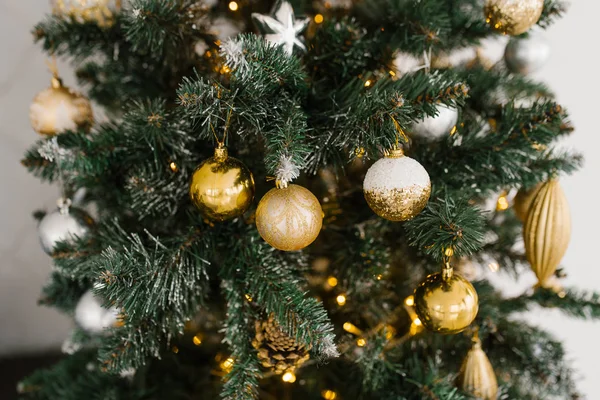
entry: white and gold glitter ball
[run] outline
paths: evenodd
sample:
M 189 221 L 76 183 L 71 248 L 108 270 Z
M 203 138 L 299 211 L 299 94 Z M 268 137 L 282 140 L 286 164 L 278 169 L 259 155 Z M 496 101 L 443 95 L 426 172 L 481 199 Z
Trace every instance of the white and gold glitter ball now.
M 118 326 L 120 322 L 119 317 L 120 312 L 116 307 L 106 308 L 102 307 L 102 302 L 90 289 L 81 297 L 75 309 L 74 317 L 78 325 L 84 330 L 89 333 L 98 334 L 103 333 L 104 330 L 108 328 Z
M 302 186 L 291 184 L 286 187 L 271 189 L 259 202 L 256 213 L 256 225 L 259 233 L 264 240 L 272 246 L 282 251 L 296 251 L 305 248 L 315 240 L 319 234 L 322 226 L 323 212 L 319 202 L 312 192 Z
M 363 184 L 363 189 L 366 201 L 374 212 L 381 217 L 393 221 L 404 221 L 412 219 L 424 209 L 429 199 L 431 192 L 431 184 L 429 175 L 423 166 L 418 162 L 410 157 L 406 157 L 400 149 L 389 150 L 387 155 L 372 165 L 367 172 Z
M 56 135 L 68 130 L 73 130 L 81 129 L 88 130 L 94 122 L 93 114 L 90 102 L 87 98 L 80 94 L 72 91 L 67 87 L 63 86 L 60 78 L 54 77 L 51 86 L 36 95 L 30 107 L 29 114 L 31 124 L 34 130 L 40 134 L 50 136 Z
M 537 23 L 541 16 L 544 6 L 544 0 L 486 0 L 484 10 L 486 21 L 492 28 L 501 33 L 516 36 L 526 32 Z
M 117 13 L 121 10 L 122 0 L 51 0 L 52 10 L 54 15 L 64 18 L 70 18 L 80 23 L 92 22 L 101 27 L 109 27 L 114 24 Z
M 410 137 L 417 137 L 425 139 L 434 140 L 449 135 L 454 127 L 456 126 L 458 119 L 458 109 L 441 104 L 438 105 L 436 105 L 437 115 L 433 116 L 426 116 L 423 120 L 413 123 L 410 132 Z

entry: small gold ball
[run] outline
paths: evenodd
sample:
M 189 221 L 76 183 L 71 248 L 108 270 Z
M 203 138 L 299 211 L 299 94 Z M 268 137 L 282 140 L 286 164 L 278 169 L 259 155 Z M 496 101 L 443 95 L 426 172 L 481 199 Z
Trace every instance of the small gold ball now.
M 250 206 L 254 197 L 255 188 L 253 176 L 247 167 L 240 161 L 232 157 L 228 157 L 225 147 L 215 150 L 215 156 L 208 159 L 201 164 L 194 173 L 190 187 L 190 196 L 192 201 L 205 217 L 214 221 L 223 221 L 234 218 L 244 213 Z
M 478 296 L 474 287 L 468 280 L 455 273 L 445 278 L 442 272 L 432 274 L 419 284 L 414 293 L 415 311 L 423 325 L 428 329 L 434 332 L 446 334 L 456 334 L 467 328 L 473 321 L 477 315 L 478 309 Z
M 73 19 L 80 23 L 89 22 L 94 23 L 103 28 L 108 28 L 115 24 L 116 17 L 122 6 L 122 0 L 51 0 L 53 14 L 59 17 Z
M 261 199 L 256 212 L 256 226 L 262 238 L 273 247 L 285 251 L 294 251 L 302 249 L 311 244 L 318 236 L 322 227 L 323 213 L 320 203 L 313 193 L 299 185 L 291 184 L 285 188 L 273 188 Z
M 484 9 L 486 20 L 494 29 L 502 33 L 515 36 L 527 32 L 531 27 L 537 23 L 541 16 L 544 6 L 544 0 L 487 0 Z
M 536 195 L 540 188 L 541 188 L 542 184 L 540 183 L 533 187 L 528 190 L 521 188 L 518 192 L 514 199 L 514 204 L 513 208 L 515 213 L 517 217 L 520 221 L 525 222 L 530 208 Z
M 34 130 L 40 134 L 50 136 L 56 135 L 68 130 L 73 130 L 82 129 L 86 131 L 90 129 L 94 121 L 92 109 L 89 100 L 81 94 L 72 91 L 68 88 L 62 85 L 59 80 L 55 78 L 52 86 L 44 90 L 36 95 L 30 107 L 29 113 L 31 124 Z

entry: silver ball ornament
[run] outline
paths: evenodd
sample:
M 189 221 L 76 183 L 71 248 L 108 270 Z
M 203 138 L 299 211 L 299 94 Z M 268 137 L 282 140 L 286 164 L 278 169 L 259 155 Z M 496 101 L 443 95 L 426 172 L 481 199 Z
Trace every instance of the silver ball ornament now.
M 116 307 L 106 308 L 102 307 L 102 302 L 90 289 L 81 297 L 75 309 L 75 321 L 82 329 L 89 333 L 96 334 L 102 333 L 108 328 L 116 326 L 119 321 L 118 319 L 120 312 Z
M 57 242 L 68 242 L 73 241 L 75 237 L 83 237 L 88 233 L 93 222 L 91 218 L 85 211 L 72 207 L 58 207 L 60 208 L 45 215 L 38 225 L 38 234 L 42 248 L 47 254 L 51 255 Z
M 437 115 L 433 116 L 426 116 L 423 120 L 413 123 L 410 131 L 411 136 L 426 139 L 433 140 L 441 138 L 449 134 L 457 123 L 458 119 L 458 109 L 441 104 L 438 105 L 436 105 L 437 111 Z
M 540 34 L 535 33 L 531 33 L 526 38 L 512 37 L 505 48 L 504 59 L 509 70 L 513 72 L 525 75 L 535 72 L 542 68 L 549 59 L 551 51 L 550 45 L 547 39 Z

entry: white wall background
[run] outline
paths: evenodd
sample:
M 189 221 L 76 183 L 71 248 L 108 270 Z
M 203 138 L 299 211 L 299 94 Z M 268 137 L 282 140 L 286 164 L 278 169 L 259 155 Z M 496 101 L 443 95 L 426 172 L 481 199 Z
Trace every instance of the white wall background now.
M 43 54 L 32 42 L 30 30 L 48 10 L 48 1 L 32 0 L 1 0 L 0 8 L 0 189 L 0 355 L 28 352 L 36 352 L 59 347 L 71 327 L 70 320 L 56 311 L 35 305 L 39 292 L 51 269 L 49 259 L 42 251 L 38 243 L 35 224 L 30 212 L 38 208 L 53 206 L 58 195 L 57 188 L 41 184 L 20 165 L 19 160 L 26 149 L 38 138 L 28 123 L 28 107 L 34 95 L 50 83 Z M 600 218 L 597 206 L 598 183 L 600 174 L 600 159 L 597 155 L 600 142 L 597 124 L 600 84 L 596 74 L 598 56 L 595 50 L 598 40 L 597 16 L 600 12 L 600 2 L 575 1 L 566 17 L 552 26 L 547 35 L 552 45 L 552 57 L 547 66 L 535 77 L 548 82 L 558 95 L 558 100 L 568 108 L 577 130 L 566 144 L 586 154 L 586 167 L 576 175 L 564 179 L 562 183 L 570 201 L 573 219 L 572 241 L 564 262 L 568 272 L 567 285 L 575 285 L 585 289 L 600 289 L 600 274 L 597 251 L 599 244 L 597 237 Z M 556 311 L 538 310 L 524 317 L 549 329 L 565 342 L 570 358 L 580 371 L 580 389 L 590 399 L 600 399 L 600 387 L 595 380 L 600 352 L 600 323 L 587 323 L 566 318 Z M 511 294 L 516 294 L 534 284 L 533 274 L 516 283 L 500 277 L 497 282 Z M 73 85 L 71 70 L 62 64 L 61 71 L 67 84 Z

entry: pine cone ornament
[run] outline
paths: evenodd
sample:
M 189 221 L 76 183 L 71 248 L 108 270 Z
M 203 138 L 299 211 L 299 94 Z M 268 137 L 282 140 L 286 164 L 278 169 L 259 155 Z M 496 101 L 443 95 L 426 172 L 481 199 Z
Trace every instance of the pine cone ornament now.
M 271 369 L 278 374 L 284 373 L 287 370 L 298 367 L 309 359 L 309 348 L 301 344 L 297 343 L 295 339 L 284 333 L 271 313 L 267 321 L 256 321 L 255 326 L 256 333 L 255 337 L 252 341 L 252 346 L 258 350 L 258 357 L 263 367 Z

